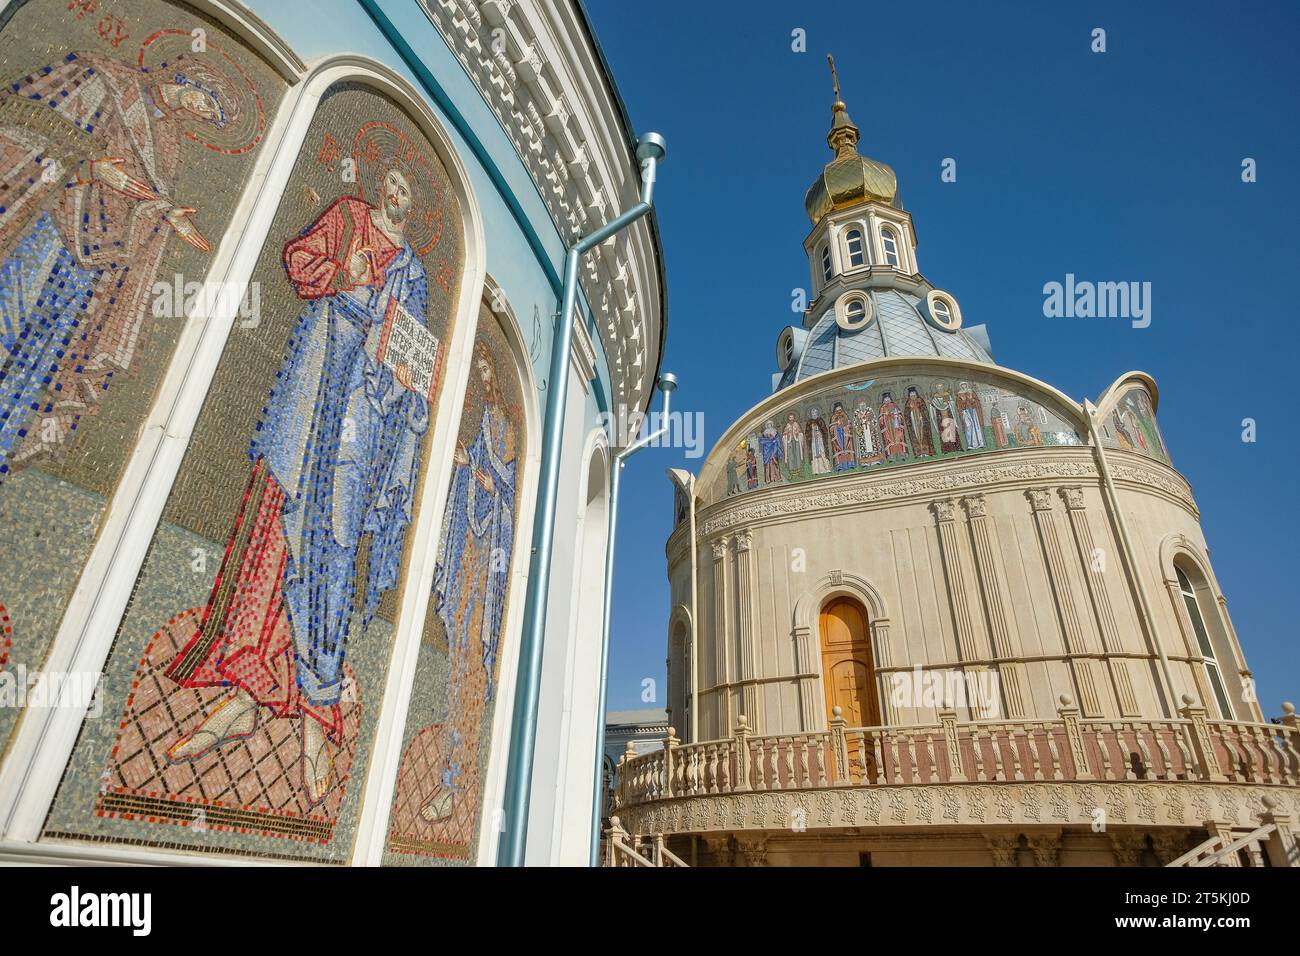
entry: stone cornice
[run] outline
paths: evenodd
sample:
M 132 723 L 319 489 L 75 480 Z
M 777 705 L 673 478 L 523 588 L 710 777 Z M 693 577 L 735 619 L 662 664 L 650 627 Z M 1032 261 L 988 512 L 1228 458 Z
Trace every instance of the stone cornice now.
M 1039 449 L 995 453 L 1008 459 L 995 464 L 988 457 L 898 467 L 873 473 L 865 473 L 752 491 L 704 508 L 696 520 L 700 537 L 707 537 L 734 526 L 814 513 L 831 513 L 840 509 L 856 509 L 871 505 L 893 505 L 909 499 L 920 499 L 1002 484 L 1012 486 L 1029 482 L 1097 479 L 1091 448 L 1058 448 L 1046 453 Z
M 419 0 L 421 6 L 492 110 L 536 186 L 566 244 L 594 229 L 638 201 L 639 171 L 626 140 L 617 104 L 609 94 L 603 68 L 571 4 L 533 0 Z M 655 243 L 647 219 L 643 219 L 584 257 L 580 278 L 594 314 L 613 380 L 612 403 L 643 407 L 658 360 L 662 305 Z
M 986 491 L 993 486 L 1013 487 L 1048 482 L 1099 480 L 1093 449 L 1088 446 L 1058 446 L 1046 449 L 1028 449 L 996 452 L 986 456 L 910 465 L 746 492 L 700 509 L 697 519 L 697 532 L 702 539 L 737 526 L 875 505 L 882 506 L 934 496 L 950 496 L 972 490 Z M 1131 454 L 1121 463 L 1107 450 L 1117 482 L 1162 494 L 1198 518 L 1199 514 L 1186 482 L 1169 468 Z M 680 525 L 669 537 L 667 551 L 675 559 L 675 546 L 685 548 L 686 540 Z
M 1264 808 L 1262 797 L 1271 793 L 1293 813 L 1300 812 L 1300 787 L 1149 781 L 1133 782 L 989 782 L 877 787 L 849 787 L 684 797 L 618 807 L 618 814 L 629 832 L 644 834 L 699 833 L 756 830 L 791 830 L 792 815 L 800 808 L 808 833 L 821 829 L 892 827 L 1031 825 L 1092 826 L 1101 818 L 1106 825 L 1200 827 L 1209 819 L 1237 827 L 1255 827 Z

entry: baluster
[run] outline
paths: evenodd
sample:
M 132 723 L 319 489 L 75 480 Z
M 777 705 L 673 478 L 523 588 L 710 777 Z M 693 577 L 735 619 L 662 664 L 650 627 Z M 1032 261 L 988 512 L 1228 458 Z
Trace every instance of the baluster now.
M 1182 772 L 1178 776 L 1183 779 L 1192 779 L 1195 774 L 1195 759 L 1188 744 L 1188 737 L 1181 724 L 1170 724 L 1173 729 L 1173 739 L 1178 751 Z
M 775 775 L 771 759 L 771 741 L 763 736 L 758 745 L 758 790 L 774 790 L 775 784 L 771 782 Z
M 977 726 L 972 726 L 970 735 L 973 757 L 973 774 L 975 780 L 985 780 L 985 767 L 982 749 L 982 743 L 983 731 Z
M 901 751 L 897 732 L 891 729 L 882 729 L 877 732 L 880 736 L 879 741 L 885 758 L 882 764 L 880 784 L 894 784 L 902 781 L 902 774 L 900 769 L 901 757 Z
M 933 732 L 927 732 L 924 737 L 924 750 L 927 762 L 927 768 L 928 776 L 927 783 L 931 783 L 938 782 L 939 774 L 934 743 L 934 736 Z
M 1153 724 L 1153 738 L 1161 757 L 1161 776 L 1166 780 L 1175 780 L 1174 769 L 1171 763 L 1171 755 L 1165 739 L 1165 726 L 1160 724 Z
M 1219 723 L 1217 727 L 1221 741 L 1228 755 L 1229 773 L 1229 779 L 1235 781 L 1250 781 L 1249 762 L 1245 757 L 1237 729 L 1227 724 Z
M 1261 753 L 1262 772 L 1266 781 L 1272 783 L 1281 783 L 1279 775 L 1274 769 L 1280 765 L 1279 755 L 1274 742 L 1274 737 L 1271 731 L 1255 725 L 1252 730 L 1257 745 Z
M 827 770 L 826 750 L 828 745 L 835 747 L 836 743 L 829 734 L 817 738 L 813 749 L 817 758 L 817 786 L 823 788 L 829 785 Z
M 796 782 L 794 764 L 794 740 L 790 737 L 781 738 L 785 746 L 783 751 L 784 763 L 784 772 L 785 784 L 787 788 L 795 788 Z
M 1051 763 L 1051 773 L 1049 779 L 1054 780 L 1063 780 L 1064 776 L 1061 769 L 1060 756 L 1055 731 L 1055 726 L 1051 724 L 1044 724 L 1044 731 Z
M 1283 777 L 1285 782 L 1292 783 L 1300 783 L 1300 736 L 1294 728 L 1285 723 L 1278 727 L 1282 749 L 1285 756 Z M 1284 703 L 1284 723 L 1289 715 L 1294 720 L 1294 712 L 1288 713 L 1285 709 L 1292 705 Z
M 1112 770 L 1112 763 L 1108 738 L 1102 727 L 1097 725 L 1092 725 L 1093 732 L 1100 756 L 1102 775 L 1101 780 L 1115 780 Z
M 988 728 L 988 733 L 994 767 L 994 774 L 993 779 L 1004 781 L 1009 779 L 1005 767 L 1001 744 L 1001 733 L 998 724 Z
M 1133 737 L 1143 764 L 1144 775 L 1148 779 L 1155 779 L 1159 776 L 1154 765 L 1150 748 L 1147 742 L 1146 730 L 1148 729 L 1146 725 L 1135 723 L 1132 728 Z
M 1019 745 L 1020 728 L 1012 725 L 1007 728 L 1007 739 L 1012 759 L 1013 777 L 1017 780 L 1027 780 L 1022 763 L 1022 754 Z
M 1040 741 L 1039 734 L 1043 728 L 1043 724 L 1031 723 L 1025 725 L 1023 729 L 1027 755 L 1032 765 L 1032 780 L 1046 780 L 1040 748 Z
M 900 731 L 900 756 L 906 755 L 906 767 L 905 774 L 900 766 L 900 783 L 917 783 L 919 778 L 915 736 L 911 731 Z

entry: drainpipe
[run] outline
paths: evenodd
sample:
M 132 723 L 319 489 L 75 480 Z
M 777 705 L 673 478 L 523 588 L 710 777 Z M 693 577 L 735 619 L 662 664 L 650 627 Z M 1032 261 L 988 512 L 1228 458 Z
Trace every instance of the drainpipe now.
M 689 682 L 690 696 L 690 743 L 696 743 L 698 739 L 698 612 L 697 602 L 698 582 L 698 549 L 696 537 L 696 501 L 695 490 L 696 476 L 691 473 L 688 489 L 689 497 L 689 520 L 691 593 L 690 597 L 691 617 L 690 673 L 686 675 Z
M 1126 522 L 1109 468 L 1095 418 L 1097 408 L 1089 401 L 1085 400 L 1085 409 L 1088 419 L 1089 431 L 1112 514 L 1119 533 L 1122 553 L 1129 572 L 1136 585 L 1140 614 L 1150 643 L 1158 658 L 1166 687 L 1166 716 L 1173 719 L 1178 713 L 1175 692 L 1168 659 L 1154 627 L 1154 619 L 1143 579 L 1138 569 Z
M 592 835 L 590 847 L 590 866 L 600 867 L 600 827 L 603 798 L 603 755 L 605 744 L 605 715 L 607 703 L 607 663 L 610 640 L 615 544 L 621 471 L 627 458 L 669 432 L 671 395 L 677 386 L 676 376 L 666 371 L 659 377 L 658 386 L 663 396 L 662 424 L 660 428 L 613 454 L 604 583 L 599 689 L 597 714 L 596 769 L 592 816 Z
M 498 851 L 498 865 L 523 867 L 524 861 L 539 706 L 544 640 L 560 466 L 580 257 L 651 211 L 657 165 L 665 156 L 664 138 L 656 133 L 646 133 L 637 142 L 636 153 L 642 175 L 639 202 L 618 217 L 571 245 L 566 254 L 560 312 L 552 346 L 539 476 L 540 494 L 531 552 L 518 677 L 514 702 L 504 801 L 504 831 Z

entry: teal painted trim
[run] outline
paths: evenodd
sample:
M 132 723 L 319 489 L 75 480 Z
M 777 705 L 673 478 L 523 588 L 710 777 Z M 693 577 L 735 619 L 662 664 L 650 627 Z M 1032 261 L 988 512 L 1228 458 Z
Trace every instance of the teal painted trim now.
M 393 46 L 417 78 L 426 92 L 468 145 L 523 233 L 557 298 L 561 296 L 563 289 L 562 281 L 550 258 L 540 237 L 491 154 L 475 133 L 463 113 L 459 110 L 428 68 L 381 9 L 378 0 L 357 0 L 389 43 Z M 608 399 L 599 375 L 593 382 L 597 406 L 603 412 L 609 412 Z M 595 341 L 599 341 L 589 321 L 588 328 Z

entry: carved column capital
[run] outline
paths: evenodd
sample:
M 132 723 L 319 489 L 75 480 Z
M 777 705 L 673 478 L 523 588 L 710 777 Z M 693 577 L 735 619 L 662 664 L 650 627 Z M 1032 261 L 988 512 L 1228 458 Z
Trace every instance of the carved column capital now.
M 1013 867 L 1018 866 L 1017 854 L 1019 838 L 1017 834 L 1002 833 L 996 834 L 989 834 L 985 833 L 985 840 L 992 854 L 995 867 Z
M 737 835 L 736 840 L 739 851 L 744 858 L 747 866 L 752 867 L 765 867 L 767 862 L 768 840 L 767 835 Z
M 1135 867 L 1140 865 L 1142 854 L 1146 846 L 1145 836 L 1142 832 L 1129 830 L 1110 830 L 1109 835 L 1112 851 L 1119 867 Z
M 1081 486 L 1069 486 L 1058 488 L 1060 494 L 1066 505 L 1067 509 L 1073 511 L 1081 510 L 1085 509 L 1083 490 Z
M 1059 855 L 1061 844 L 1061 833 L 1058 831 L 1050 833 L 1036 833 L 1027 835 L 1027 842 L 1034 857 L 1036 866 L 1043 867 L 1059 867 Z
M 930 506 L 938 521 L 943 522 L 951 521 L 954 519 L 955 505 L 955 501 L 950 499 L 931 502 Z
M 1051 493 L 1050 489 L 1042 488 L 1044 489 L 1030 489 L 1026 491 L 1026 496 L 1029 500 L 1033 511 L 1037 512 L 1052 511 L 1052 506 Z
M 1166 866 L 1171 862 L 1184 854 L 1188 849 L 1188 840 L 1186 831 L 1174 829 L 1161 829 L 1152 833 L 1152 844 L 1157 858 L 1162 866 Z
M 752 531 L 747 528 L 736 533 L 735 538 L 735 543 L 737 552 L 745 552 L 750 550 L 752 543 Z
M 730 835 L 706 835 L 702 838 L 706 847 L 714 857 L 717 865 L 721 867 L 731 867 L 734 856 L 734 851 Z
M 983 495 L 968 496 L 963 498 L 962 502 L 968 514 L 972 518 L 981 518 L 987 516 L 987 498 Z
M 722 561 L 725 557 L 728 551 L 729 537 L 724 535 L 710 542 L 714 562 Z

